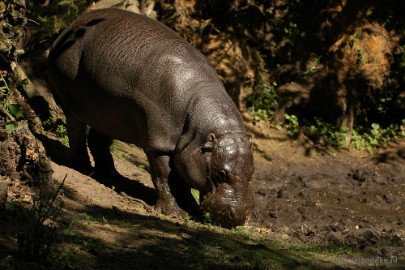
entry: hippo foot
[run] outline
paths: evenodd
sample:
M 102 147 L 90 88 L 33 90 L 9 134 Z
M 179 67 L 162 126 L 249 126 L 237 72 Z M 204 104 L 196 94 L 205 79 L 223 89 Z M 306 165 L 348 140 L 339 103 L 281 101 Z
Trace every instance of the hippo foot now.
M 158 199 L 154 207 L 156 211 L 165 215 L 170 216 L 181 217 L 185 217 L 187 214 L 187 212 L 180 208 L 176 202 L 174 201 L 176 200 L 166 200 Z

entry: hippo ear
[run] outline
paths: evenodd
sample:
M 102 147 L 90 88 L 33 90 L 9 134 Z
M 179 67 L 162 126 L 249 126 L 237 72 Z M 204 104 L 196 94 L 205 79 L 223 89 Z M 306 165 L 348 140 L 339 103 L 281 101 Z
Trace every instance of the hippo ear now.
M 212 151 L 215 147 L 217 143 L 217 138 L 216 140 L 215 134 L 211 133 L 210 133 L 207 138 L 207 140 L 203 147 L 204 150 L 208 151 Z

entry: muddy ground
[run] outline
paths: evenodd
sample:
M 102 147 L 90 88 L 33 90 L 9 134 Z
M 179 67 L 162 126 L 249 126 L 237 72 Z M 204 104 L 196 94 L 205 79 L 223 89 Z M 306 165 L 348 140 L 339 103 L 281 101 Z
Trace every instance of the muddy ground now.
M 375 162 L 368 153 L 351 150 L 317 149 L 304 141 L 292 142 L 283 140 L 282 136 L 268 130 L 256 137 L 257 152 L 261 153 L 256 156 L 254 189 L 256 196 L 256 207 L 251 219 L 251 223 L 270 228 L 273 233 L 284 235 L 286 239 L 297 239 L 308 244 L 326 246 L 341 246 L 354 248 L 362 252 L 370 252 L 386 257 L 395 256 L 404 258 L 405 223 L 405 182 L 404 143 L 393 144 L 385 149 L 380 150 L 379 157 L 384 156 L 387 162 Z
M 375 162 L 369 153 L 351 150 L 320 149 L 302 139 L 293 142 L 282 132 L 267 126 L 264 121 L 256 125 L 248 124 L 248 128 L 255 138 L 255 172 L 252 184 L 255 196 L 255 208 L 245 226 L 230 230 L 175 217 L 166 217 L 156 213 L 152 206 L 156 199 L 150 177 L 146 158 L 141 149 L 118 142 L 113 145 L 116 166 L 123 179 L 97 179 L 79 173 L 70 168 L 67 148 L 52 133 L 40 137 L 52 161 L 53 177 L 59 184 L 66 177 L 61 197 L 65 203 L 60 225 L 62 233 L 58 239 L 50 268 L 77 269 L 306 269 L 368 269 L 376 266 L 385 269 L 405 269 L 405 189 L 404 142 L 398 142 L 380 150 L 380 157 L 385 157 L 385 162 Z M 12 266 L 16 269 L 33 269 L 25 264 L 7 264 L 6 255 L 17 257 L 12 216 L 3 218 L 0 248 L 0 266 Z M 22 183 L 14 182 L 9 191 L 9 200 L 30 201 L 32 191 Z

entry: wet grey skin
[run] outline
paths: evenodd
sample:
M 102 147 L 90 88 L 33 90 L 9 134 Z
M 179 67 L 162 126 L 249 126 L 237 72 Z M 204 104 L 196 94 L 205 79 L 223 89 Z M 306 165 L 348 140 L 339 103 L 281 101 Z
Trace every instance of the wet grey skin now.
M 247 135 L 240 113 L 226 92 L 218 76 L 203 55 L 173 31 L 160 23 L 141 15 L 116 9 L 103 9 L 82 14 L 57 38 L 50 51 L 48 64 L 50 89 L 66 115 L 70 148 L 76 169 L 87 173 L 92 171 L 86 146 L 86 142 L 95 161 L 94 170 L 112 176 L 117 175 L 109 149 L 113 139 L 135 144 L 144 150 L 150 164 L 152 179 L 157 192 L 156 210 L 168 215 L 184 214 L 184 210 L 196 215 L 209 212 L 213 222 L 224 227 L 233 227 L 244 223 L 253 206 L 252 194 L 249 187 L 253 172 L 252 138 Z M 201 201 L 198 206 L 191 194 L 191 188 L 199 190 Z M 86 136 L 86 126 L 90 126 L 90 133 Z

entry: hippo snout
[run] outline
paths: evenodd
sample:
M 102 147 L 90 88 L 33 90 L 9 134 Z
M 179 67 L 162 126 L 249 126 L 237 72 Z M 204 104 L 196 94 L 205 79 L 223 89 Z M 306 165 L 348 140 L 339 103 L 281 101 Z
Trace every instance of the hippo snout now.
M 201 206 L 202 210 L 210 214 L 211 219 L 214 224 L 227 228 L 235 227 L 244 224 L 253 207 L 253 196 L 251 190 L 246 188 L 242 190 L 232 187 L 227 184 L 221 184 L 211 192 L 202 196 Z

